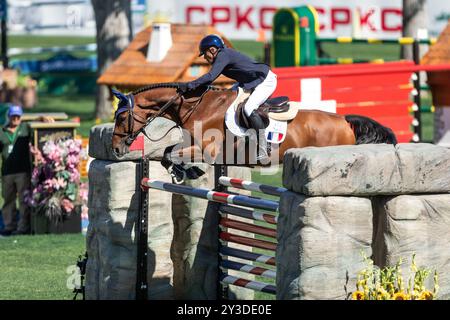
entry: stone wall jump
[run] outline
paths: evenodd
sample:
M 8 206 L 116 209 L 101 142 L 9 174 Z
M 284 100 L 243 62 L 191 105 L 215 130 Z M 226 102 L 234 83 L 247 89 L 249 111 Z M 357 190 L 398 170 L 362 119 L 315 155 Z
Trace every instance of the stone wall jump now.
M 450 150 L 430 144 L 400 144 L 396 146 L 382 144 L 376 145 L 341 146 L 316 148 L 290 149 L 284 156 L 283 185 L 291 191 L 282 195 L 278 222 L 277 275 L 277 299 L 346 299 L 344 288 L 347 274 L 350 279 L 348 286 L 349 292 L 354 290 L 357 271 L 363 268 L 361 252 L 373 258 L 375 264 L 381 267 L 395 264 L 401 256 L 404 260 L 404 265 L 408 267 L 414 251 L 417 265 L 438 270 L 440 291 L 437 296 L 442 299 L 450 296 L 450 176 Z M 404 268 L 406 278 L 408 273 Z
M 142 156 L 141 151 L 133 151 L 123 157 L 119 158 L 111 152 L 113 124 L 104 124 L 92 128 L 90 136 L 89 155 L 96 159 L 91 162 L 89 172 L 89 216 L 90 222 L 87 234 L 87 244 L 88 260 L 86 271 L 86 299 L 135 299 L 137 245 L 135 241 L 136 218 L 139 211 L 138 192 L 139 188 L 139 161 Z M 148 299 L 216 299 L 218 278 L 218 212 L 208 208 L 208 201 L 149 189 L 148 268 Z M 181 134 L 179 130 L 172 130 L 168 135 L 160 139 L 175 123 L 158 117 L 147 129 L 147 133 L 154 141 L 145 140 L 145 153 L 151 156 L 150 167 L 150 177 L 163 181 L 172 182 L 171 177 L 159 162 L 164 150 L 168 146 L 181 142 Z M 214 168 L 206 164 L 195 164 L 207 173 L 199 179 L 188 183 L 192 186 L 212 189 L 214 185 Z M 231 296 L 241 299 L 253 299 L 253 291 L 237 288 L 232 290 Z M 230 174 L 236 177 L 249 180 L 250 176 L 250 168 L 232 168 Z

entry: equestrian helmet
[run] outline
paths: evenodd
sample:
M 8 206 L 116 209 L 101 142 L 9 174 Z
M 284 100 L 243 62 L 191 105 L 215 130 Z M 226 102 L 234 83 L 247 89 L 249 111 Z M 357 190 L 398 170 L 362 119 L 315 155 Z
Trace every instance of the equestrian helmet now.
M 199 45 L 199 52 L 200 52 L 199 56 L 202 56 L 209 47 L 211 47 L 224 48 L 225 46 L 224 42 L 220 36 L 213 34 L 207 36 L 202 39 Z

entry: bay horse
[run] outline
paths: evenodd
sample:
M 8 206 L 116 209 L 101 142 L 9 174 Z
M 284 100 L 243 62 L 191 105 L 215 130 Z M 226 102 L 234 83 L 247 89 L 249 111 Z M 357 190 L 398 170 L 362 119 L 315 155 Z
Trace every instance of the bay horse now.
M 150 85 L 126 95 L 113 89 L 113 93 L 119 100 L 118 108 L 115 114 L 115 123 L 112 141 L 113 152 L 120 156 L 129 152 L 129 147 L 140 132 L 146 135 L 145 127 L 157 117 L 162 117 L 172 120 L 181 128 L 188 132 L 191 137 L 178 152 L 192 160 L 193 151 L 200 151 L 201 161 L 216 163 L 219 155 L 224 159 L 230 159 L 226 154 L 233 151 L 233 155 L 242 153 L 242 149 L 238 149 L 238 144 L 235 140 L 226 142 L 226 136 L 225 114 L 228 108 L 237 97 L 237 91 L 210 87 L 202 87 L 182 95 L 178 90 L 178 83 L 162 83 Z M 380 143 L 396 144 L 397 140 L 392 130 L 367 117 L 356 115 L 342 115 L 316 110 L 299 110 L 295 118 L 288 122 L 285 140 L 273 152 L 281 162 L 287 149 L 311 146 L 322 147 L 329 146 Z M 186 168 L 183 163 L 174 164 L 172 159 L 173 151 L 171 146 L 166 149 L 161 163 L 171 174 L 177 183 L 187 177 L 194 179 L 204 173 L 196 167 Z M 212 136 L 200 136 L 200 139 L 194 139 L 194 128 L 196 123 L 200 122 L 204 133 L 208 130 L 215 130 L 222 134 L 220 138 L 216 139 Z M 254 166 L 250 162 L 249 152 L 246 152 L 246 157 L 241 165 Z M 225 163 L 233 166 L 237 163 Z M 205 159 L 205 153 L 209 158 Z

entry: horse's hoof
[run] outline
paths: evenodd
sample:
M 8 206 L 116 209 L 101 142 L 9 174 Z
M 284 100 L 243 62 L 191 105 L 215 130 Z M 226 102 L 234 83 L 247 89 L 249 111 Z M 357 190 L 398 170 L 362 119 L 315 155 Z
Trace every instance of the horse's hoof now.
M 172 177 L 175 184 L 181 184 L 185 181 L 186 177 L 186 172 L 183 167 L 177 164 L 173 164 L 173 165 L 169 167 L 168 171 L 169 173 Z

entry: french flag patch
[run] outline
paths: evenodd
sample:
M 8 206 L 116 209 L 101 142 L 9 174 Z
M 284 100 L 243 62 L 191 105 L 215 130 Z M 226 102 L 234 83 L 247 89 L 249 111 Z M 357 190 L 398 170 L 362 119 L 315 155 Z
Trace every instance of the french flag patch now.
M 267 137 L 267 141 L 269 142 L 276 143 L 280 143 L 283 139 L 284 141 L 284 134 L 282 133 L 269 131 Z

